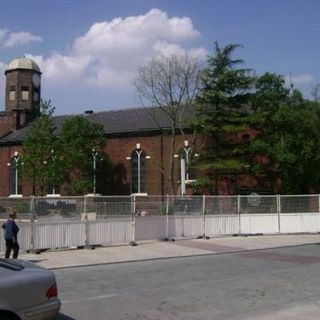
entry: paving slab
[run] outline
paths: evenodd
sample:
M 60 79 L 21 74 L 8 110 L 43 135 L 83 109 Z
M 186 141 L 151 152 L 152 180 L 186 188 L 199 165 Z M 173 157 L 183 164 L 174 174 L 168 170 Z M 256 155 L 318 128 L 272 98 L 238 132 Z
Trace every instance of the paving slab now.
M 304 245 L 311 244 L 320 243 L 320 235 L 316 234 L 299 234 L 297 235 L 282 235 L 235 237 L 228 237 L 205 239 L 194 239 L 162 242 L 158 241 L 150 242 L 142 242 L 135 246 L 125 245 L 120 246 L 98 247 L 94 249 L 63 249 L 46 251 L 39 254 L 31 254 L 23 253 L 18 257 L 25 260 L 32 261 L 48 269 L 54 269 L 102 264 L 116 263 L 156 259 L 202 255 L 207 255 L 240 252 L 290 246 Z

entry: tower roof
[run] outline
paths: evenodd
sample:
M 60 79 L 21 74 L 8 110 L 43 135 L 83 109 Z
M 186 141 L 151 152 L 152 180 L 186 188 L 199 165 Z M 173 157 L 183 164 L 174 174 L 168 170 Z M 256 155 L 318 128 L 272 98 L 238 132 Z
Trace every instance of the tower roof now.
M 17 69 L 21 69 L 34 70 L 40 72 L 40 69 L 37 63 L 31 59 L 24 56 L 23 57 L 17 58 L 11 61 L 6 71 L 6 72 L 9 71 Z

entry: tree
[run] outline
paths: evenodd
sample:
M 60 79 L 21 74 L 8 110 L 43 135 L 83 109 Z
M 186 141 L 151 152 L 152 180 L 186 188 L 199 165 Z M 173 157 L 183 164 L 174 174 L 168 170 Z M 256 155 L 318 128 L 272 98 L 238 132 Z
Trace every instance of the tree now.
M 98 162 L 103 158 L 105 162 L 109 157 L 103 152 L 106 142 L 105 134 L 103 126 L 92 122 L 85 118 L 80 116 L 74 116 L 76 117 L 71 117 L 64 122 L 59 137 L 59 143 L 63 149 L 63 160 L 65 168 L 65 176 L 66 182 L 70 185 L 72 194 L 83 194 L 93 190 L 93 176 L 96 172 L 93 172 L 93 158 L 92 153 L 94 149 L 97 152 L 98 156 L 96 160 Z M 102 179 L 103 177 L 96 175 L 96 177 Z
M 203 71 L 202 82 L 202 87 L 198 95 L 197 99 L 200 105 L 198 109 L 197 116 L 194 122 L 194 128 L 206 138 L 206 147 L 202 152 L 200 160 L 200 168 L 205 171 L 214 188 L 213 192 L 217 195 L 219 184 L 224 175 L 230 177 L 238 172 L 243 168 L 246 162 L 243 158 L 245 151 L 241 145 L 235 145 L 234 138 L 237 133 L 247 128 L 250 114 L 249 102 L 251 95 L 250 89 L 252 88 L 254 78 L 253 77 L 250 69 L 237 67 L 244 62 L 239 59 L 233 59 L 233 53 L 241 46 L 237 44 L 230 44 L 221 48 L 216 41 L 213 54 L 208 59 L 208 67 Z
M 162 55 L 153 59 L 146 65 L 139 68 L 137 76 L 134 82 L 138 98 L 142 106 L 146 107 L 161 132 L 161 164 L 162 186 L 164 177 L 163 148 L 163 134 L 161 125 L 158 120 L 159 110 L 169 118 L 171 125 L 171 141 L 170 164 L 170 172 L 169 179 L 172 191 L 175 195 L 176 191 L 175 176 L 175 162 L 174 155 L 176 151 L 176 135 L 177 131 L 184 135 L 183 126 L 183 115 L 185 108 L 193 104 L 198 87 L 200 72 L 199 64 L 196 58 L 185 56 L 179 56 L 173 55 L 168 57 Z M 157 108 L 149 108 L 151 107 L 159 107 Z
M 320 102 L 320 83 L 317 83 L 312 89 L 311 94 L 314 100 L 314 101 L 319 102 Z
M 268 182 L 270 186 L 274 186 L 274 192 L 291 193 L 304 193 L 319 189 L 320 176 L 318 170 L 320 163 L 320 131 L 318 127 L 320 112 L 320 107 L 318 103 L 309 101 L 303 98 L 302 93 L 295 89 L 291 94 L 289 89 L 285 87 L 285 79 L 280 75 L 267 73 L 256 79 L 256 90 L 253 101 L 256 111 L 256 122 L 254 128 L 259 133 L 256 139 L 251 142 L 251 150 L 253 157 L 262 156 L 265 160 L 256 162 L 252 169 L 253 174 L 263 183 Z
M 23 144 L 23 154 L 22 158 L 23 166 L 22 172 L 25 179 L 31 182 L 32 186 L 32 194 L 36 194 L 37 188 L 42 196 L 44 194 L 46 182 L 48 182 L 48 176 L 50 176 L 46 163 L 47 159 L 55 145 L 55 137 L 54 132 L 55 128 L 53 123 L 52 116 L 54 109 L 51 104 L 50 100 L 46 101 L 42 100 L 40 104 L 40 114 L 32 124 L 29 132 Z

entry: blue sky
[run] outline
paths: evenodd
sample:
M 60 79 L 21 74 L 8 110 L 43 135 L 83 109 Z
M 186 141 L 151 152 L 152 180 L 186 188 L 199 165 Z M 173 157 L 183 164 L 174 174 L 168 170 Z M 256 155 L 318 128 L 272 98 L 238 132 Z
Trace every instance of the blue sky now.
M 4 70 L 11 60 L 25 54 L 37 61 L 43 73 L 42 80 L 42 98 L 51 99 L 56 109 L 56 114 L 77 114 L 89 109 L 96 112 L 137 106 L 134 96 L 134 90 L 131 84 L 138 66 L 144 64 L 153 56 L 160 52 L 165 54 L 186 52 L 196 54 L 203 59 L 212 52 L 214 40 L 223 45 L 230 43 L 238 43 L 244 46 L 235 56 L 246 61 L 246 66 L 254 69 L 259 75 L 267 71 L 280 73 L 287 77 L 291 73 L 294 86 L 300 89 L 309 97 L 312 87 L 320 81 L 320 1 L 316 0 L 226 0 L 222 1 L 210 0 L 90 0 L 41 0 L 25 1 L 11 0 L 1 3 L 0 20 L 0 105 L 4 107 Z

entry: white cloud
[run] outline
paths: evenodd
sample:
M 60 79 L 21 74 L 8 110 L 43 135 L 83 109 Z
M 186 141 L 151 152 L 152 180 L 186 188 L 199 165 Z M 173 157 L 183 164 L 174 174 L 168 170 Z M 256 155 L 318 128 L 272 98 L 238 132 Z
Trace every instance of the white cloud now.
M 71 46 L 68 54 L 55 53 L 46 58 L 41 56 L 30 56 L 38 62 L 43 73 L 43 78 L 52 84 L 72 84 L 108 87 L 125 87 L 129 85 L 136 73 L 137 67 L 144 64 L 154 56 L 160 52 L 164 54 L 190 54 L 205 57 L 208 52 L 203 48 L 193 48 L 186 50 L 185 46 L 190 46 L 193 40 L 201 35 L 194 27 L 190 17 L 168 17 L 167 13 L 157 9 L 153 9 L 143 15 L 121 18 L 116 18 L 110 21 L 97 22 L 93 24 L 85 34 L 75 39 Z
M 3 40 L 8 32 L 8 30 L 6 29 L 0 29 L 0 42 Z
M 1 76 L 3 77 L 0 77 L 0 91 L 1 93 L 5 91 L 5 77 Z M 0 74 L 3 75 L 7 67 L 8 66 L 4 63 L 0 61 Z
M 10 48 L 15 46 L 22 45 L 32 42 L 41 42 L 42 38 L 39 36 L 33 35 L 32 33 L 24 31 L 18 32 L 9 32 L 9 30 L 5 29 L 0 29 L 0 45 L 4 48 Z
M 306 84 L 314 82 L 315 80 L 313 76 L 309 74 L 301 74 L 299 75 L 291 76 L 290 78 L 290 75 L 285 77 L 286 82 L 289 84 L 290 84 L 292 80 L 292 83 L 297 85 L 302 84 Z

